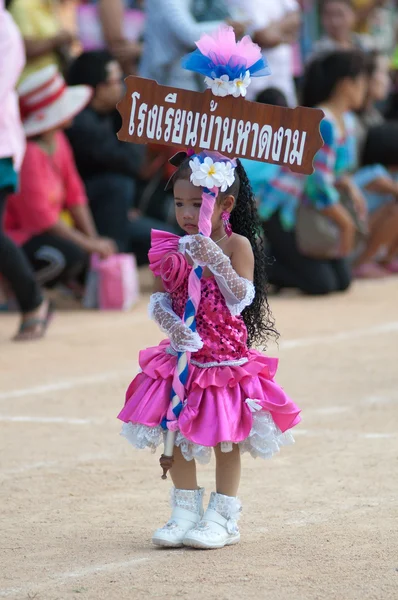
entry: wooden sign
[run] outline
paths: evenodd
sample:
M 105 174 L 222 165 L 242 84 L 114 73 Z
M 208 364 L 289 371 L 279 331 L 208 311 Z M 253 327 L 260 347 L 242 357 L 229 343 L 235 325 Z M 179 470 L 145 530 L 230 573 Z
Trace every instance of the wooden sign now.
M 241 97 L 215 97 L 209 89 L 203 93 L 190 91 L 159 85 L 155 81 L 138 77 L 129 76 L 126 80 L 127 90 L 124 97 L 117 106 L 122 118 L 122 126 L 117 135 L 120 141 L 139 143 L 153 143 L 180 148 L 192 148 L 198 153 L 203 150 L 216 151 L 231 158 L 243 158 L 286 166 L 293 171 L 306 174 L 313 173 L 313 157 L 324 144 L 318 127 L 324 115 L 322 110 L 299 107 L 292 109 L 250 102 Z

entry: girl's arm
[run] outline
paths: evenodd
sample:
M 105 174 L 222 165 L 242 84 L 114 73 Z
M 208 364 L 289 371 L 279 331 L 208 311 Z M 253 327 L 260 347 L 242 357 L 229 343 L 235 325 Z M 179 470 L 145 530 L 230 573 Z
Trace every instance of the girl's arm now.
M 156 322 L 162 332 L 166 333 L 170 341 L 173 348 L 178 352 L 195 352 L 199 350 L 203 347 L 203 343 L 198 333 L 191 330 L 173 310 L 171 296 L 160 289 L 163 288 L 159 277 L 155 282 L 155 287 L 160 290 L 151 295 L 148 311 L 150 318 Z
M 322 211 L 320 211 L 337 224 L 340 230 L 341 235 L 340 242 L 340 251 L 342 256 L 348 256 L 351 252 L 353 248 L 355 237 L 355 225 L 348 211 L 342 204 L 338 203 L 330 206 Z
M 254 270 L 254 260 L 249 241 L 242 237 L 239 241 L 231 240 L 234 247 L 231 257 L 234 253 L 234 267 L 230 259 L 212 239 L 199 235 L 185 236 L 180 243 L 185 244 L 185 251 L 196 264 L 207 267 L 213 274 L 220 290 L 232 315 L 238 315 L 248 306 L 252 303 L 255 295 L 255 290 L 252 282 Z
M 69 211 L 72 217 L 74 223 L 77 229 L 84 234 L 89 237 L 94 238 L 98 237 L 98 233 L 97 233 L 93 218 L 89 209 L 86 204 L 77 204 L 69 208 Z
M 73 36 L 68 32 L 63 30 L 55 36 L 50 38 L 40 39 L 28 37 L 24 38 L 25 51 L 28 59 L 33 59 L 57 50 L 65 45 L 70 45 L 73 40 Z
M 366 187 L 366 191 L 372 192 L 389 195 L 393 195 L 398 199 L 398 184 L 391 177 L 385 176 L 381 176 L 370 182 Z
M 236 235 L 231 239 L 232 251 L 230 260 L 233 268 L 239 276 L 253 282 L 254 276 L 254 254 L 249 240 L 245 237 Z
M 45 230 L 47 232 L 61 238 L 69 240 L 88 253 L 98 253 L 103 259 L 115 253 L 115 246 L 112 240 L 98 237 L 94 238 L 89 236 L 74 228 L 69 226 L 60 219 Z

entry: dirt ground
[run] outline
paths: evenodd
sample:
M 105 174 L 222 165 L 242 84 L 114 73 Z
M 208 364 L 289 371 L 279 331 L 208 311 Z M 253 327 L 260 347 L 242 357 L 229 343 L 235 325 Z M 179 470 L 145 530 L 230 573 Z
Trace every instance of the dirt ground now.
M 154 344 L 161 338 L 156 326 L 146 318 L 146 298 L 129 314 L 103 314 L 78 311 L 59 312 L 44 342 L 19 346 L 8 341 L 16 326 L 15 315 L 0 315 L 0 454 L 1 552 L 0 597 L 43 600 L 211 599 L 284 600 L 361 600 L 398 598 L 398 381 L 397 366 L 398 316 L 397 312 L 398 278 L 381 282 L 357 284 L 349 294 L 319 299 L 282 297 L 271 300 L 282 337 L 279 349 L 271 346 L 269 353 L 280 357 L 279 381 L 303 409 L 303 421 L 296 431 L 296 446 L 286 448 L 270 462 L 245 458 L 240 496 L 244 504 L 241 545 L 215 551 L 163 550 L 150 546 L 151 532 L 169 517 L 168 494 L 170 483 L 161 480 L 158 459 L 146 451 L 136 452 L 120 437 L 117 417 L 126 387 L 137 370 L 137 351 L 144 346 Z M 214 464 L 200 469 L 202 485 L 212 491 Z

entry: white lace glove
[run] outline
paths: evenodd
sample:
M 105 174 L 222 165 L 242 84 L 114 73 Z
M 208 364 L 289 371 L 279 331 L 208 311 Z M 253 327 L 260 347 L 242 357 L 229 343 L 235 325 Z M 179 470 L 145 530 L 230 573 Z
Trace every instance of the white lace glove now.
M 168 335 L 172 346 L 177 352 L 196 352 L 203 347 L 203 343 L 198 333 L 190 330 L 172 309 L 172 304 L 170 294 L 159 292 L 151 295 L 148 311 L 150 316 L 159 326 L 162 331 Z
M 253 302 L 255 295 L 255 289 L 252 282 L 239 276 L 233 268 L 230 260 L 224 253 L 220 247 L 211 239 L 200 235 L 182 237 L 180 243 L 182 248 L 195 263 L 203 267 L 207 267 L 214 275 L 220 290 L 232 315 L 238 315 L 248 306 Z

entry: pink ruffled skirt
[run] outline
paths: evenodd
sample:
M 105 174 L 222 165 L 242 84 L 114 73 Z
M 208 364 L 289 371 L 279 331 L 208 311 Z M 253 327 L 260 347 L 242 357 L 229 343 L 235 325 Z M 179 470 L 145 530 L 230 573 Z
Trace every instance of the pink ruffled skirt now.
M 178 432 L 176 441 L 187 461 L 194 458 L 207 463 L 211 455 L 211 448 L 221 444 L 222 451 L 230 451 L 233 444 L 239 444 L 242 452 L 249 452 L 254 457 L 269 458 L 283 446 L 294 442 L 289 430 L 300 422 L 300 410 L 274 381 L 278 360 L 266 357 L 254 350 L 249 350 L 247 362 L 241 365 L 202 367 L 190 365 L 184 406 L 178 419 Z M 136 448 L 149 447 L 154 450 L 163 442 L 163 431 L 160 424 L 169 407 L 172 382 L 177 360 L 175 356 L 168 352 L 170 342 L 164 341 L 158 346 L 141 351 L 139 359 L 141 371 L 128 387 L 124 408 L 117 417 L 124 422 L 122 433 Z

